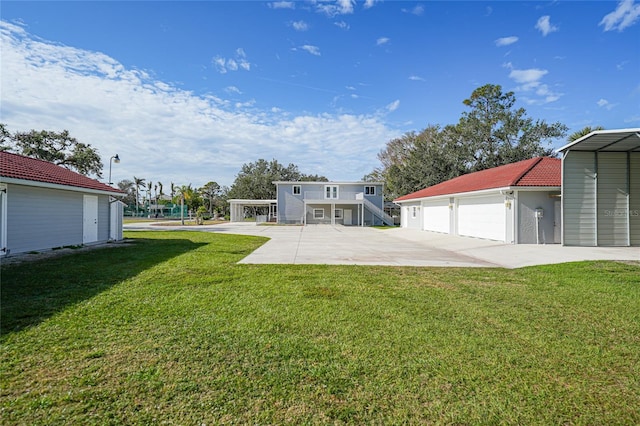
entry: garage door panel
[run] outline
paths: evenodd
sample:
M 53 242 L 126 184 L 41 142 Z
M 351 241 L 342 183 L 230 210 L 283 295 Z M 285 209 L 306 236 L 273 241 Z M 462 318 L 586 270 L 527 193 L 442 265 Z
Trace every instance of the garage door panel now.
M 425 203 L 423 207 L 424 220 L 423 229 L 425 230 L 438 232 L 449 233 L 450 228 L 449 223 L 450 213 L 448 200 L 426 203 Z
M 505 241 L 506 235 L 506 218 L 504 200 L 502 196 L 488 196 L 465 199 L 458 200 L 458 234 L 460 235 L 501 241 Z

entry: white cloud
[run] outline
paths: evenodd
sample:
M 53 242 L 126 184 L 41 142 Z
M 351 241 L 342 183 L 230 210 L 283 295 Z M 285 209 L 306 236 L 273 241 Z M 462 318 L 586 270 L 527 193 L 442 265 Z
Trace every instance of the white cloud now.
M 268 3 L 270 7 L 276 9 L 295 9 L 295 3 L 292 1 L 279 1 L 277 2 Z
M 500 47 L 505 46 L 507 46 L 516 43 L 519 39 L 518 37 L 514 36 L 508 36 L 510 37 L 506 37 L 498 38 L 495 42 L 496 46 Z
M 242 92 L 235 86 L 229 86 L 224 90 L 228 93 L 235 94 L 242 94 Z
M 342 21 L 336 21 L 338 22 L 334 22 L 334 26 L 335 25 L 344 30 L 349 30 L 350 28 L 350 27 L 346 22 Z
M 378 46 L 386 44 L 390 41 L 390 39 L 386 37 L 381 37 L 376 40 L 376 45 Z
M 598 100 L 597 105 L 602 108 L 609 110 L 613 109 L 616 105 L 609 102 L 608 100 L 601 98 L 602 99 Z
M 250 71 L 251 66 L 250 62 L 246 58 L 246 54 L 242 48 L 237 48 L 235 54 L 235 58 L 226 58 L 219 56 L 214 57 L 211 61 L 220 74 L 224 74 L 230 71 L 236 71 L 241 68 L 246 71 Z
M 311 45 L 304 45 L 300 47 L 301 49 L 306 51 L 311 54 L 317 56 L 321 56 L 320 50 L 319 47 Z
M 306 173 L 318 173 L 335 180 L 358 180 L 377 165 L 376 155 L 387 141 L 399 136 L 401 132 L 387 128 L 380 115 L 329 114 L 321 113 L 290 114 L 272 106 L 260 107 L 260 100 L 236 104 L 215 94 L 198 94 L 155 79 L 151 73 L 125 68 L 121 63 L 106 55 L 36 39 L 25 32 L 23 28 L 0 21 L 0 44 L 2 51 L 0 66 L 0 85 L 3 89 L 0 113 L 10 132 L 34 129 L 60 131 L 66 129 L 76 138 L 97 148 L 104 161 L 117 152 L 123 161 L 112 169 L 115 182 L 135 176 L 162 182 L 167 186 L 172 182 L 178 185 L 191 183 L 197 187 L 213 179 L 222 185 L 231 185 L 242 164 L 261 158 L 276 159 L 284 164 L 295 163 Z
M 535 28 L 539 30 L 543 35 L 544 36 L 546 36 L 551 33 L 554 32 L 558 31 L 560 29 L 552 24 L 551 24 L 550 20 L 550 16 L 546 15 L 539 18 L 535 26 Z
M 412 74 L 409 78 L 409 80 L 416 81 L 426 81 L 425 79 L 419 76 L 413 75 Z
M 392 112 L 398 109 L 400 105 L 400 100 L 396 100 L 386 106 L 386 110 L 389 112 Z
M 401 12 L 413 14 L 417 16 L 422 16 L 425 10 L 425 9 L 423 5 L 416 5 L 416 6 L 410 9 L 403 8 Z
M 630 61 L 626 60 L 621 62 L 617 64 L 616 63 L 616 68 L 618 71 L 622 71 L 629 62 Z
M 368 9 L 374 6 L 377 1 L 381 1 L 379 0 L 365 0 L 364 6 L 362 6 L 366 9 Z
M 298 21 L 295 21 L 291 23 L 291 25 L 295 30 L 300 31 L 307 31 L 309 27 L 307 23 L 302 20 Z
M 355 0 L 336 0 L 332 3 L 322 2 L 316 2 L 316 10 L 320 13 L 326 14 L 328 16 L 332 17 L 337 15 L 352 14 L 354 11 Z
M 523 93 L 524 97 L 522 99 L 529 104 L 545 104 L 557 101 L 563 94 L 554 91 L 546 84 L 542 83 L 542 78 L 548 74 L 547 70 L 534 68 L 530 69 L 515 69 L 511 63 L 505 63 L 503 67 L 510 69 L 509 77 L 520 85 L 515 88 L 515 90 Z
M 635 4 L 633 0 L 621 0 L 618 4 L 615 10 L 603 17 L 598 26 L 604 26 L 604 31 L 616 30 L 621 32 L 626 28 L 634 24 L 640 16 L 640 4 Z
M 524 70 L 512 69 L 509 75 L 509 77 L 518 83 L 530 83 L 535 82 L 539 80 L 549 72 L 547 70 L 535 69 L 526 69 Z

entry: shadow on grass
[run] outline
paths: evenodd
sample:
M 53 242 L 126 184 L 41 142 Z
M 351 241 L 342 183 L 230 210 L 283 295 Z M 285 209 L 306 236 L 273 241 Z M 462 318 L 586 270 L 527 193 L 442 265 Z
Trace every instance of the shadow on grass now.
M 0 335 L 4 338 L 8 334 L 36 325 L 69 306 L 88 299 L 127 279 L 134 277 L 143 271 L 169 259 L 196 249 L 204 245 L 187 239 L 141 239 L 135 238 L 135 242 L 113 247 L 106 247 L 79 253 L 72 253 L 49 259 L 2 266 L 1 273 L 0 308 Z

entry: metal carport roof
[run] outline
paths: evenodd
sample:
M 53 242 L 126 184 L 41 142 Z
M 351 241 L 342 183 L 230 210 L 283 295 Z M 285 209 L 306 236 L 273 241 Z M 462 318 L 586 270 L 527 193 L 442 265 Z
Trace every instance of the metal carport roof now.
M 592 132 L 558 149 L 557 152 L 564 152 L 568 150 L 575 151 L 602 152 L 640 152 L 640 128 L 632 128 L 630 129 L 604 130 Z

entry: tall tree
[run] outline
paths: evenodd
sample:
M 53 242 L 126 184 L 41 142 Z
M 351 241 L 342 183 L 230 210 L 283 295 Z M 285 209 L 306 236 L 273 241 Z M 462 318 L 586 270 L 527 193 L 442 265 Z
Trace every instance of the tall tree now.
M 296 165 L 290 164 L 286 167 L 281 164 L 275 159 L 269 162 L 263 159 L 260 159 L 254 163 L 244 164 L 237 176 L 229 192 L 229 198 L 254 199 L 275 199 L 276 195 L 276 186 L 272 183 L 275 181 L 301 181 L 304 177 L 326 181 L 325 176 L 305 175 L 301 173 Z
M 144 178 L 140 178 L 133 176 L 136 193 L 136 216 L 138 216 L 140 199 L 140 187 L 144 187 L 145 185 L 145 180 Z
M 12 139 L 12 136 L 10 132 L 6 129 L 6 125 L 1 123 L 0 124 L 0 151 L 6 151 L 11 149 L 11 147 L 10 143 Z
M 117 184 L 118 188 L 127 194 L 121 200 L 129 206 L 132 206 L 136 204 L 136 191 L 134 182 L 126 179 L 121 181 Z
M 97 150 L 89 144 L 82 143 L 70 135 L 66 129 L 59 133 L 47 130 L 24 132 L 17 132 L 11 136 L 3 125 L 2 132 L 3 141 L 1 145 L 8 150 L 22 155 L 47 161 L 59 165 L 87 176 L 94 175 L 101 178 L 103 165 Z
M 220 193 L 221 187 L 217 182 L 211 181 L 203 186 L 200 191 L 204 200 L 208 205 L 208 211 L 210 215 L 213 215 L 213 208 L 215 204 L 216 200 Z
M 515 108 L 516 99 L 513 92 L 503 93 L 501 86 L 488 84 L 475 89 L 470 97 L 462 102 L 471 109 L 463 113 L 457 125 L 459 133 L 470 155 L 469 172 L 491 168 L 537 156 L 548 156 L 554 153 L 549 143 L 554 139 L 562 138 L 566 135 L 567 127 L 559 122 L 548 124 L 543 120 L 534 120 L 528 117 L 524 108 Z
M 184 185 L 177 188 L 176 193 L 176 197 L 184 199 L 184 205 L 186 205 L 189 210 L 195 212 L 202 203 L 200 196 L 197 190 L 192 187 L 192 184 Z
M 547 124 L 544 120 L 535 120 L 527 116 L 524 108 L 515 108 L 515 97 L 513 92 L 503 93 L 501 87 L 496 85 L 485 85 L 473 91 L 472 95 L 462 102 L 471 109 L 463 113 L 458 123 L 443 127 L 430 125 L 419 133 L 409 132 L 398 138 L 391 140 L 378 155 L 381 165 L 365 178 L 385 181 L 385 196 L 390 199 L 436 184 L 463 174 L 494 167 L 538 156 L 552 155 L 551 141 L 565 136 L 567 129 L 562 123 Z

